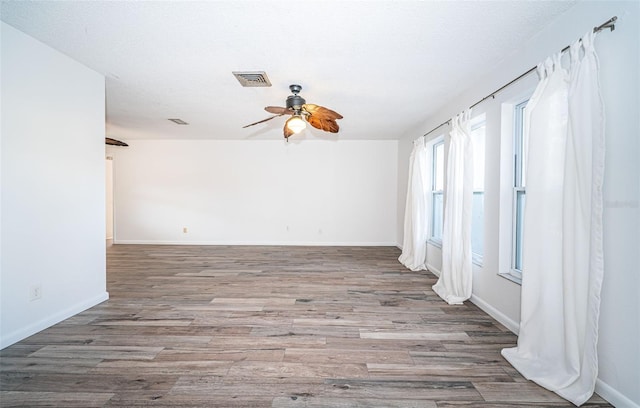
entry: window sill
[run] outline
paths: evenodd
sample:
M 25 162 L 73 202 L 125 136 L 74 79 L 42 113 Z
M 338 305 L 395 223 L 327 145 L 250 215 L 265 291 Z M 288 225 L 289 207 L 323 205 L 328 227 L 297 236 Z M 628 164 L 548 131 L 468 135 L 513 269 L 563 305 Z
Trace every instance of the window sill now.
M 427 244 L 431 245 L 438 248 L 442 249 L 442 243 L 441 241 L 437 241 L 430 239 L 427 242 Z
M 522 285 L 522 281 L 521 277 L 510 272 L 508 273 L 498 273 L 499 276 L 515 283 L 519 285 Z

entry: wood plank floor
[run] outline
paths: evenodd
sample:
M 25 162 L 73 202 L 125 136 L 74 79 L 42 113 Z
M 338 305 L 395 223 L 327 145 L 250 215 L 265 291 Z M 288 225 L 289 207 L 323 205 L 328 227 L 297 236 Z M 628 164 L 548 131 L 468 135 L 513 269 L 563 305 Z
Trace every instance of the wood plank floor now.
M 430 290 L 436 279 L 430 272 L 411 272 L 398 264 L 399 249 L 391 247 L 312 247 L 138 246 L 116 245 L 107 250 L 109 300 L 0 352 L 0 406 L 5 407 L 23 406 L 88 407 L 428 407 L 572 407 L 568 402 L 524 379 L 500 355 L 501 348 L 515 346 L 516 337 L 469 302 L 461 306 L 448 306 Z M 586 405 L 592 407 L 610 407 L 596 395 Z

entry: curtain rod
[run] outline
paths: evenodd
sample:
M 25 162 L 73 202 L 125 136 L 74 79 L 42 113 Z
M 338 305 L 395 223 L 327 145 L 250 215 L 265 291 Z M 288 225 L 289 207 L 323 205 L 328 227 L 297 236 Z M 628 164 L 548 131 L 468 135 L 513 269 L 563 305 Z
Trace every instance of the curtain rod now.
M 481 99 L 470 106 L 469 109 L 471 109 L 481 103 L 490 98 L 494 99 L 496 94 L 533 72 L 538 68 L 535 66 L 514 79 L 499 88 L 490 94 Z M 615 23 L 617 20 L 617 16 L 614 16 L 602 24 L 596 27 L 594 27 L 593 32 L 596 33 L 606 29 L 615 30 Z M 445 125 L 450 124 L 451 119 L 450 119 L 442 123 L 423 135 L 425 137 L 436 130 Z M 562 53 L 570 49 L 570 44 L 559 51 Z

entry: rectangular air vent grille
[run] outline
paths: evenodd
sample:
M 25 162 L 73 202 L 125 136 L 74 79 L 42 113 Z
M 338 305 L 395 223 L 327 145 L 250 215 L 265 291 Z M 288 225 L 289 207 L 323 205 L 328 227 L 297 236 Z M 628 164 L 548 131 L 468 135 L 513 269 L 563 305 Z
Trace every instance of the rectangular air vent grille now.
M 251 72 L 231 72 L 238 80 L 242 86 L 247 87 L 270 87 L 271 84 L 267 76 L 266 72 L 262 71 L 255 71 Z
M 187 125 L 189 124 L 181 119 L 177 118 L 171 118 L 167 120 L 174 122 L 179 125 Z

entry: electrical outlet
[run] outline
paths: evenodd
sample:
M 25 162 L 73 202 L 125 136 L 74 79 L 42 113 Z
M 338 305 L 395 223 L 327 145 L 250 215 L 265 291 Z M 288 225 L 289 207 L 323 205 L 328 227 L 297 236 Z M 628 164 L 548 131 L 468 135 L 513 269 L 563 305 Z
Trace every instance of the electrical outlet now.
M 188 228 L 187 227 L 183 227 L 183 233 L 188 233 Z
M 42 298 L 42 288 L 40 284 L 36 284 L 31 286 L 29 292 L 29 299 L 30 301 L 34 301 Z

